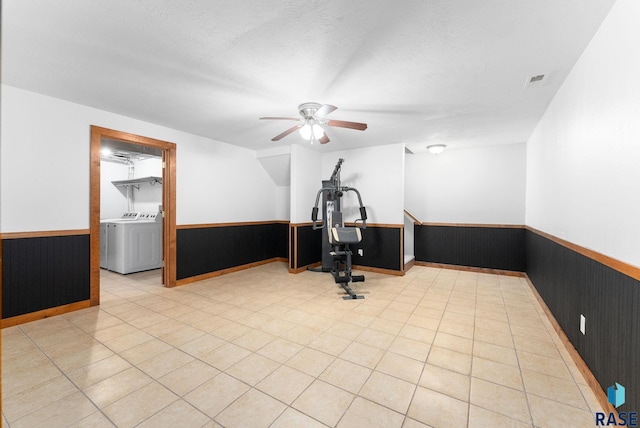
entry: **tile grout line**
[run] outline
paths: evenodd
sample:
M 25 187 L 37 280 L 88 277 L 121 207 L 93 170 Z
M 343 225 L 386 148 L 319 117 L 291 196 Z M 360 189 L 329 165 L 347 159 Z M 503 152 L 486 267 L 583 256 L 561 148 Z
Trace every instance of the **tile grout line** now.
M 184 401 L 199 412 L 206 416 L 210 422 L 218 423 L 215 421 L 215 417 L 223 412 L 236 401 L 253 389 L 253 387 L 242 380 L 235 377 L 227 373 L 226 370 L 219 369 L 205 361 L 201 360 L 199 357 L 188 353 L 181 350 L 177 347 L 160 339 L 160 337 L 149 333 L 142 329 L 132 326 L 133 327 L 145 332 L 145 333 L 149 334 L 156 339 L 170 346 L 174 349 L 178 350 L 185 353 L 185 354 L 189 355 L 199 361 L 219 371 L 218 373 L 211 378 L 212 379 L 216 377 L 222 373 L 226 374 L 228 376 L 232 377 L 238 381 L 243 383 L 249 387 L 249 389 L 234 400 L 225 407 L 218 412 L 215 416 L 211 417 L 200 409 L 196 407 L 182 396 L 176 393 L 162 384 L 159 380 L 152 377 L 138 367 L 139 364 L 154 358 L 155 357 L 151 357 L 138 363 L 138 364 L 134 364 L 128 361 L 131 364 L 136 368 L 144 373 L 152 379 L 157 383 L 171 392 L 178 397 L 177 400 L 172 401 L 170 404 L 152 414 L 147 416 L 148 417 L 138 423 L 142 423 L 160 413 L 165 409 L 170 406 L 177 401 L 181 400 Z M 225 343 L 223 344 L 215 348 L 216 350 L 225 344 L 232 343 L 220 337 L 213 335 Z M 116 401 L 119 401 L 134 393 L 140 389 L 132 392 L 126 396 L 121 398 Z M 178 370 L 185 365 L 183 365 L 166 374 L 172 373 Z M 128 322 L 118 317 L 120 319 L 124 322 L 130 325 Z M 154 309 L 149 309 L 157 313 L 160 313 Z M 171 317 L 172 320 L 181 322 Z M 196 389 L 201 385 L 194 388 L 191 392 Z M 234 320 L 229 320 L 228 318 L 224 318 L 232 322 Z M 211 299 L 205 296 L 201 296 L 205 298 Z M 203 332 L 206 334 L 210 334 L 212 333 Z M 217 314 L 212 314 L 213 316 L 217 316 Z M 158 323 L 151 325 L 152 326 L 158 324 Z M 244 360 L 247 356 L 240 361 Z M 186 396 L 189 392 L 184 395 Z M 190 294 L 195 294 L 194 292 Z M 112 314 L 112 316 L 117 316 Z M 150 308 L 145 308 L 148 309 Z M 187 325 L 189 324 L 184 324 Z M 135 345 L 138 346 L 140 345 Z M 131 349 L 133 348 L 128 348 Z M 163 354 L 158 354 L 161 355 Z M 271 397 L 274 398 L 276 397 Z
M 115 424 L 104 412 L 100 406 L 88 397 L 84 391 L 74 382 L 69 377 L 66 371 L 59 367 L 43 349 L 36 343 L 32 337 L 19 326 L 18 327 L 20 330 L 38 350 L 60 373 L 65 378 L 73 385 L 76 391 L 64 396 L 49 404 L 50 405 L 62 401 L 77 391 L 83 395 L 86 399 L 94 405 L 97 410 L 111 422 Z M 74 327 L 81 331 L 85 335 L 91 337 L 95 340 L 92 336 L 75 325 L 75 324 L 63 317 L 63 319 Z M 40 408 L 32 411 L 15 420 L 17 421 L 34 413 L 42 409 Z M 76 422 L 78 422 L 92 415 L 88 415 Z M 45 383 L 50 381 L 50 379 L 44 382 Z M 40 383 L 38 386 L 42 385 L 44 383 Z M 37 388 L 35 386 L 29 389 Z
M 417 391 L 420 386 L 420 380 L 421 380 L 428 362 L 429 356 L 433 348 L 433 340 L 430 345 L 429 350 L 426 355 L 422 370 L 414 389 L 409 405 L 405 414 L 404 423 L 408 419 L 410 419 L 409 415 L 409 411 L 413 402 L 415 395 Z M 446 304 L 443 312 L 438 322 L 438 326 L 435 331 L 434 338 L 434 342 L 438 333 L 441 322 L 443 317 L 446 310 Z M 441 269 L 436 276 L 430 283 L 429 290 L 433 288 L 434 284 L 437 280 L 438 276 L 442 273 Z M 447 297 L 447 305 L 451 294 L 451 293 L 450 290 Z M 422 298 L 426 297 L 426 292 L 424 297 Z
M 526 293 L 535 309 L 544 326 L 545 330 L 549 336 L 560 356 L 560 359 L 567 370 L 571 377 L 571 381 L 578 390 L 586 408 L 582 408 L 563 402 L 560 404 L 583 411 L 587 410 L 592 413 L 591 405 L 585 396 L 585 394 L 577 381 L 574 373 L 569 366 L 566 358 L 562 355 L 562 351 L 564 351 L 564 345 L 559 337 L 557 332 L 553 328 L 548 317 L 533 294 L 532 290 L 528 286 L 526 289 Z M 545 399 L 550 399 L 550 398 L 531 393 L 528 394 Z M 567 381 L 567 379 L 559 378 L 558 379 Z M 579 370 L 576 367 L 575 370 Z
M 473 336 L 471 350 L 470 354 L 471 362 L 469 372 L 469 387 L 467 407 L 467 426 L 469 426 L 471 421 L 471 383 L 473 376 L 474 354 L 475 347 L 476 341 L 476 325 L 477 315 L 478 293 L 478 277 L 476 274 L 475 289 L 475 294 L 473 326 Z
M 429 350 L 422 365 L 422 369 L 414 386 L 413 392 L 409 401 L 409 404 L 404 414 L 403 427 L 408 419 L 411 419 L 408 414 L 417 391 L 420 386 L 420 381 L 424 373 L 425 368 L 427 364 L 428 357 L 431 351 L 433 345 L 433 341 L 429 346 Z M 433 286 L 434 281 L 436 280 L 437 276 L 431 281 L 430 280 L 429 286 L 423 295 L 421 300 L 425 298 L 427 293 Z M 407 317 L 400 331 L 407 325 L 407 320 L 411 317 Z M 420 306 L 418 303 L 411 314 L 413 314 L 418 306 Z M 416 279 L 414 278 L 408 283 L 410 284 Z M 435 335 L 437 334 L 437 330 L 435 330 L 434 339 L 435 341 Z M 439 326 L 442 316 L 438 323 L 438 327 Z M 398 337 L 398 335 L 395 336 Z
M 447 307 L 451 306 L 453 297 L 465 299 L 467 297 L 456 292 L 455 278 L 448 284 L 442 287 L 436 286 L 437 278 L 443 273 L 441 271 L 428 282 L 428 286 L 422 294 L 421 301 L 427 297 L 429 292 L 435 289 L 438 291 L 447 290 L 447 299 L 435 329 L 433 338 L 429 344 L 429 349 L 426 354 L 424 361 L 421 361 L 422 365 L 422 369 L 416 381 L 413 385 L 413 391 L 406 411 L 404 414 L 404 422 L 410 419 L 408 413 L 417 391 L 420 386 L 420 381 L 425 372 L 426 365 L 433 348 L 435 340 L 439 333 L 445 333 L 444 331 L 440 332 L 444 318 L 447 314 Z M 337 354 L 326 352 L 321 349 L 317 349 L 310 346 L 313 341 L 305 344 L 304 345 L 297 341 L 291 342 L 301 346 L 301 349 L 299 350 L 292 356 L 287 358 L 284 362 L 276 361 L 279 365 L 278 367 L 287 366 L 287 362 L 289 361 L 305 349 L 308 349 L 315 352 L 319 352 L 328 355 L 332 357 L 332 362 L 319 374 L 313 377 L 313 381 L 301 393 L 297 395 L 296 399 L 302 395 L 314 382 L 319 381 L 340 389 L 347 392 L 352 395 L 351 401 L 343 412 L 338 420 L 338 424 L 343 420 L 356 401 L 356 398 L 361 397 L 365 400 L 371 401 L 384 408 L 394 412 L 400 413 L 395 410 L 359 395 L 365 385 L 369 380 L 373 374 L 380 366 L 380 360 L 376 363 L 374 367 L 370 368 L 359 363 L 355 363 L 348 360 L 343 360 L 365 368 L 371 371 L 360 387 L 357 393 L 353 393 L 344 389 L 341 387 L 325 381 L 319 378 L 336 360 L 342 360 L 340 357 L 341 353 Z M 177 305 L 183 305 L 188 306 L 196 310 L 201 310 L 196 307 L 191 305 L 189 300 L 180 295 L 174 294 L 170 291 L 156 294 L 147 291 L 137 287 L 141 291 L 149 294 L 149 296 L 142 296 L 138 295 L 122 297 L 115 295 L 113 302 L 120 301 L 121 303 L 112 306 L 108 306 L 114 308 L 123 304 L 132 303 L 156 313 L 163 314 L 156 306 L 152 309 L 142 303 L 144 300 L 158 298 L 169 300 Z M 247 358 L 253 354 L 257 355 L 260 350 L 279 339 L 286 340 L 278 334 L 268 333 L 262 330 L 243 323 L 230 313 L 221 317 L 230 322 L 236 322 L 251 329 L 251 330 L 245 334 L 249 334 L 252 331 L 258 331 L 270 334 L 274 337 L 268 342 L 263 344 L 258 348 L 255 351 L 240 345 L 236 345 L 234 341 L 244 336 L 244 334 L 237 337 L 230 341 L 222 338 L 215 335 L 215 330 L 212 332 L 202 330 L 188 322 L 183 321 L 178 318 L 169 317 L 172 321 L 180 323 L 191 327 L 200 331 L 204 334 L 213 336 L 220 340 L 223 344 L 216 347 L 216 349 L 225 344 L 230 344 L 241 347 L 247 350 L 251 354 L 229 366 L 232 367 Z M 520 372 L 520 378 L 522 382 L 524 392 L 527 398 L 527 406 L 532 423 L 533 421 L 533 416 L 529 399 L 530 392 L 529 394 L 525 388 L 521 362 L 516 349 L 511 322 L 511 318 L 506 310 L 505 295 L 505 284 L 501 282 L 498 276 L 498 286 L 500 290 L 500 295 L 509 327 L 511 343 L 516 356 L 517 366 Z M 477 345 L 475 331 L 478 324 L 477 313 L 477 308 L 481 298 L 479 295 L 479 290 L 480 280 L 478 275 L 475 275 L 475 279 L 473 284 L 474 290 L 474 311 L 473 326 L 470 357 L 471 359 L 469 376 L 469 380 L 473 379 L 474 356 L 474 352 Z M 253 389 L 270 397 L 279 402 L 284 404 L 284 410 L 276 417 L 272 423 L 275 423 L 282 415 L 285 412 L 290 408 L 298 412 L 300 411 L 291 406 L 295 400 L 295 398 L 290 405 L 283 402 L 269 394 L 251 385 L 239 378 L 227 373 L 228 368 L 219 371 L 214 377 L 222 373 L 233 378 L 246 385 L 249 389 L 242 394 L 224 408 L 219 411 L 216 416 L 222 413 L 230 406 Z M 216 367 L 205 361 L 200 359 L 197 355 L 184 351 L 177 346 L 176 346 L 159 338 L 163 335 L 157 335 L 149 333 L 143 328 L 136 327 L 130 322 L 138 318 L 133 318 L 127 321 L 107 311 L 103 311 L 107 314 L 119 320 L 124 324 L 130 325 L 138 331 L 149 334 L 152 338 L 161 342 L 165 343 L 173 349 L 183 353 L 191 357 L 196 361 L 199 361 L 206 365 L 218 370 Z M 325 304 L 327 298 L 329 294 L 332 296 L 333 292 L 324 292 L 313 296 L 312 298 L 307 296 L 305 301 L 308 302 L 317 298 L 321 298 L 322 302 L 315 304 L 312 312 L 309 312 L 310 316 L 318 315 L 322 313 L 322 306 L 326 306 L 326 308 L 338 307 L 330 304 Z M 183 400 L 193 408 L 204 414 L 204 412 L 183 398 L 187 393 L 183 395 L 176 393 L 169 387 L 164 385 L 158 380 L 142 371 L 146 375 L 150 377 L 152 381 L 167 389 L 178 398 L 170 403 L 170 404 L 152 414 L 147 416 L 145 420 L 153 417 L 179 400 Z M 44 352 L 26 332 L 20 330 L 23 335 L 26 336 L 39 352 L 43 354 L 56 369 L 60 371 L 71 383 L 78 390 L 84 393 L 68 376 L 68 374 L 55 364 L 51 358 Z M 403 303 L 409 303 L 402 300 L 398 301 L 397 299 L 406 291 L 410 289 L 411 284 L 416 280 L 417 276 L 405 283 L 402 283 L 403 287 L 400 291 L 394 289 L 394 299 L 389 301 L 385 304 L 384 308 L 388 308 L 390 304 L 394 302 Z M 419 307 L 421 307 L 420 302 L 418 302 L 401 324 L 398 331 L 393 334 L 393 341 L 404 336 L 400 336 L 402 329 L 409 325 L 408 321 L 412 314 L 415 314 Z M 372 321 L 370 321 L 366 326 L 358 325 L 356 326 L 362 328 L 362 331 L 352 339 L 348 339 L 350 344 L 357 343 L 356 341 L 363 333 L 367 329 L 377 332 L 389 334 L 387 331 L 381 330 L 370 326 Z M 121 352 L 116 352 L 111 348 L 85 331 L 71 320 L 65 319 L 69 324 L 79 329 L 86 335 L 93 338 L 98 343 L 104 346 L 116 355 L 120 356 Z M 229 302 L 233 297 L 222 302 L 189 290 L 189 294 L 190 294 L 200 299 L 204 299 L 216 303 L 222 303 Z M 332 311 L 331 315 L 326 315 L 329 317 L 337 320 L 333 325 L 340 323 L 340 318 L 343 316 L 344 310 Z M 467 418 L 467 424 L 470 424 L 471 394 L 471 384 L 469 390 L 467 408 L 468 413 Z M 225 283 L 220 291 L 226 295 L 232 292 L 230 283 Z M 375 346 L 373 347 L 381 351 L 383 356 L 387 353 L 401 355 L 389 350 L 389 345 L 383 349 Z M 264 286 L 254 287 L 249 291 L 258 293 L 262 292 L 268 287 Z M 576 385 L 574 373 L 569 369 L 568 362 L 560 354 L 565 366 L 569 371 Z M 232 311 L 236 308 L 242 308 L 242 305 L 231 304 L 232 307 L 224 309 L 220 313 L 228 311 Z M 91 401 L 85 394 L 85 397 L 92 403 L 93 403 L 103 416 L 112 422 L 104 413 L 101 408 Z M 404 379 L 395 375 L 381 372 L 395 379 L 404 381 Z M 288 299 L 293 297 L 290 292 L 286 294 L 282 293 L 282 299 Z M 319 329 L 323 331 L 316 338 L 320 337 L 325 334 L 331 334 L 333 333 L 328 333 L 329 329 Z M 122 357 L 130 365 L 140 370 L 138 367 L 140 363 L 134 364 Z M 184 364 L 179 367 L 173 368 L 171 374 L 185 366 Z M 305 283 L 303 285 L 305 293 L 308 291 L 309 284 Z M 252 309 L 250 310 L 253 314 L 257 313 L 261 313 L 259 309 Z M 384 289 L 383 285 L 376 288 L 375 293 Z M 281 304 L 279 302 L 270 302 L 268 306 Z M 557 350 L 558 345 L 554 339 L 553 344 Z M 377 315 L 373 315 L 373 320 L 380 319 Z M 262 379 L 267 377 L 278 368 L 276 368 L 264 377 Z M 311 415 L 301 412 L 303 414 L 315 420 Z M 209 417 L 207 414 L 207 418 L 211 421 L 214 421 L 214 417 Z M 295 309 L 285 304 L 289 309 L 287 312 Z M 539 308 L 535 305 L 533 305 L 539 315 Z M 215 313 L 207 313 L 212 316 L 219 316 Z M 460 273 L 456 273 L 456 280 L 460 277 Z M 544 323 L 546 331 L 548 332 L 548 326 Z M 144 362 L 150 359 L 155 357 L 151 357 L 141 362 Z M 455 313 L 456 314 L 460 313 L 458 308 Z M 581 394 L 584 400 L 584 395 L 580 389 Z M 199 387 L 197 385 L 191 392 Z M 104 358 L 97 361 L 96 362 L 104 360 Z M 196 290 L 202 290 L 200 287 Z M 226 318 L 228 316 L 234 319 Z M 453 335 L 457 337 L 457 333 Z M 118 284 L 119 288 L 122 285 Z M 192 340 L 197 340 L 197 337 Z M 263 356 L 264 358 L 271 359 Z M 82 367 L 88 366 L 88 364 Z M 260 382 L 259 380 L 256 385 Z M 123 398 L 122 396 L 119 400 Z
M 519 370 L 520 378 L 522 382 L 523 390 L 527 404 L 531 425 L 533 427 L 535 427 L 535 423 L 532 409 L 526 385 L 524 381 L 523 372 L 523 368 L 521 364 L 520 359 L 515 342 L 513 338 L 514 337 L 509 311 L 506 310 L 506 304 L 504 300 L 504 289 L 502 284 L 500 284 L 501 294 L 503 301 L 503 305 L 505 309 L 505 313 L 507 317 L 507 321 L 515 355 Z

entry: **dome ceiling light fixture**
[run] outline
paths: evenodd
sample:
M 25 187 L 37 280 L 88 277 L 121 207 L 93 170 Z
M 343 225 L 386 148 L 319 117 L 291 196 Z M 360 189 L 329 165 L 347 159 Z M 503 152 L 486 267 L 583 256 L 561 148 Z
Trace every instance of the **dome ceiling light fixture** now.
M 428 151 L 432 154 L 437 155 L 441 153 L 445 150 L 446 146 L 445 144 L 434 144 L 426 147 Z

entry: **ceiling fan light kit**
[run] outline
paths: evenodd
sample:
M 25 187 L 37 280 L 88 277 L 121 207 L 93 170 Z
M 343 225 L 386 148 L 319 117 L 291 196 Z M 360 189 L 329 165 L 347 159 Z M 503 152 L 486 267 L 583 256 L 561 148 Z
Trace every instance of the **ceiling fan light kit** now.
M 367 128 L 367 124 L 363 123 L 335 120 L 326 120 L 326 116 L 338 108 L 332 105 L 309 102 L 298 105 L 298 112 L 302 118 L 278 117 L 261 117 L 260 120 L 290 120 L 304 123 L 297 125 L 290 128 L 273 138 L 272 141 L 278 141 L 297 130 L 304 139 L 311 141 L 317 141 L 322 144 L 326 144 L 330 141 L 322 125 L 358 130 L 363 131 Z
M 304 139 L 313 141 L 314 139 L 319 140 L 324 134 L 324 129 L 317 123 L 310 124 L 312 123 L 307 122 L 306 124 L 302 126 L 299 130 L 300 134 Z

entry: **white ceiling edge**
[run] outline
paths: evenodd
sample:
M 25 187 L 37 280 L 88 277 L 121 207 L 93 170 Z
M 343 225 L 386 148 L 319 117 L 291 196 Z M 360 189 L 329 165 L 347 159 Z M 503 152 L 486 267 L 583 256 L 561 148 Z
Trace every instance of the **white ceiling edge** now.
M 291 151 L 291 147 L 288 145 L 282 146 L 271 148 L 259 150 L 255 151 L 257 159 L 275 156 L 290 155 Z

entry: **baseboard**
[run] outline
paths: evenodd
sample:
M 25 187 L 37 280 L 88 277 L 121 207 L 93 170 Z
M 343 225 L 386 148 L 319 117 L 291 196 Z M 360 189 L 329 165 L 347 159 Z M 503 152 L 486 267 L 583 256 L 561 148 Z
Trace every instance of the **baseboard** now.
M 598 402 L 606 413 L 612 412 L 617 415 L 615 407 L 608 402 L 608 398 L 601 386 L 589 368 L 571 342 L 536 289 L 529 277 L 525 274 L 524 276 L 530 288 L 554 329 L 578 369 L 583 376 L 588 385 L 593 392 Z
M 315 263 L 299 267 L 294 269 L 289 267 L 288 271 L 293 274 L 297 274 L 305 271 L 309 269 L 309 268 L 313 268 L 317 267 L 321 265 L 321 262 L 317 262 Z
M 404 264 L 404 272 L 406 272 L 412 268 L 415 264 L 415 259 L 411 259 L 410 261 Z
M 354 270 L 358 270 L 385 274 L 389 275 L 402 276 L 404 275 L 404 271 L 399 271 L 381 268 L 357 265 L 353 265 L 352 268 Z M 296 268 L 295 269 L 289 268 L 289 273 L 296 274 L 303 272 L 311 268 L 317 267 L 321 265 L 321 262 L 317 262 L 312 264 Z
M 484 268 L 474 267 L 455 265 L 436 263 L 426 262 L 420 261 L 416 261 L 414 265 L 420 266 L 455 270 L 459 270 L 480 273 L 495 274 L 509 276 L 521 277 L 525 277 L 525 273 L 523 272 L 503 270 L 498 269 Z
M 358 265 L 354 265 L 351 267 L 355 270 L 359 270 L 383 274 L 399 276 L 404 276 L 404 271 L 381 268 L 366 266 Z
M 81 301 L 72 303 L 25 314 L 12 317 L 1 320 L 0 328 L 4 329 L 4 328 L 26 323 L 74 311 L 91 307 L 90 306 L 90 300 Z
M 186 278 L 181 279 L 176 281 L 176 286 L 179 286 L 223 275 L 244 270 L 255 267 L 275 262 L 283 262 L 287 263 L 289 259 L 281 257 L 276 257 L 256 262 L 250 263 L 216 271 L 211 272 L 204 274 Z

